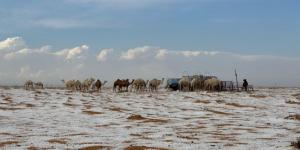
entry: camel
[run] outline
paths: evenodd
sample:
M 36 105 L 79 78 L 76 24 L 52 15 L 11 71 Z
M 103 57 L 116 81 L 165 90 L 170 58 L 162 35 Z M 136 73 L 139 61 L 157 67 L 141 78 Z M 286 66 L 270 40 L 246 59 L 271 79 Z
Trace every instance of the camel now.
M 34 88 L 34 82 L 30 80 L 27 80 L 24 85 L 25 90 L 33 90 Z
M 162 84 L 164 80 L 164 78 L 161 79 L 163 80 L 154 79 L 150 80 L 149 83 L 149 91 L 157 91 L 158 86 Z
M 200 78 L 197 77 L 195 78 L 191 81 L 191 90 L 194 91 L 198 91 L 202 89 L 203 89 L 204 85 L 204 81 Z
M 146 89 L 146 85 L 148 84 L 149 80 L 146 81 L 146 82 L 142 79 L 139 78 L 139 79 L 134 80 L 132 84 L 132 89 L 135 89 L 136 92 L 140 91 L 144 91 L 142 90 Z
M 38 82 L 34 83 L 36 89 L 43 89 L 44 87 L 42 82 Z
M 79 91 L 81 91 L 82 87 L 82 85 L 80 81 L 78 80 L 75 81 L 75 85 L 74 85 L 76 90 Z
M 118 87 L 118 90 L 119 92 L 123 90 L 124 87 L 126 92 L 127 91 L 128 93 L 128 88 L 134 81 L 133 79 L 131 83 L 130 84 L 129 79 L 125 79 L 127 80 L 123 79 L 123 80 L 117 79 L 114 83 L 113 88 L 113 92 L 116 92 L 116 88 Z
M 62 81 L 65 85 L 68 90 L 76 91 L 76 81 L 74 80 L 70 80 L 66 81 L 63 79 Z
M 124 84 L 125 83 L 123 87 L 125 88 L 126 92 L 128 92 L 128 88 L 134 81 L 134 80 L 133 78 L 131 82 L 129 82 L 129 79 L 123 80 Z
M 108 81 L 104 81 L 103 84 L 98 78 L 97 80 L 93 85 L 93 89 L 96 88 L 97 92 L 100 92 L 101 91 L 101 87 L 105 85 L 107 82 Z
M 190 89 L 190 79 L 187 77 L 182 77 L 179 81 L 179 90 L 182 91 L 189 91 Z
M 119 88 L 123 86 L 123 81 L 119 79 L 117 79 L 114 83 L 113 88 L 113 92 L 116 92 L 116 89 L 118 86 L 119 92 L 121 88 Z
M 86 92 L 88 91 L 92 84 L 95 80 L 94 78 L 89 78 L 91 79 L 87 79 L 82 82 L 82 90 Z
M 204 88 L 209 91 L 219 91 L 221 90 L 222 82 L 216 78 L 210 78 L 212 79 L 208 79 L 204 81 Z

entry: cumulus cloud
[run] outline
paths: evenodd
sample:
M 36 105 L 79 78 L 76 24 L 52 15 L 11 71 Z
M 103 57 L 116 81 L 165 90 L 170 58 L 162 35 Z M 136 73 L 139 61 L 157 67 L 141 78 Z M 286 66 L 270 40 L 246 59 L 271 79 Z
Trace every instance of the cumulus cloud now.
M 113 49 L 102 49 L 97 56 L 97 60 L 99 61 L 103 61 L 102 62 L 107 60 L 108 55 L 113 52 Z
M 17 58 L 18 56 L 27 55 L 35 53 L 41 54 L 42 53 L 49 53 L 50 46 L 43 46 L 43 47 L 36 49 L 25 48 L 15 51 L 9 52 L 4 55 L 4 59 L 9 60 L 11 60 Z
M 85 51 L 86 51 L 90 48 L 86 45 L 83 45 L 81 46 L 69 49 L 64 49 L 60 51 L 54 53 L 54 55 L 61 56 L 59 57 L 63 57 L 67 60 L 70 60 L 76 58 L 81 58 L 82 56 L 81 54 Z
M 160 59 L 161 60 L 165 58 L 168 53 L 168 50 L 166 49 L 159 49 L 156 54 L 155 57 L 156 59 Z
M 145 53 L 151 49 L 151 47 L 149 46 L 142 46 L 144 47 L 139 47 L 131 49 L 130 49 L 126 52 L 124 52 L 122 53 L 120 58 L 124 60 L 131 60 L 135 59 Z
M 0 41 L 0 50 L 14 50 L 25 46 L 25 43 L 21 37 L 11 37 L 13 38 L 8 38 L 2 41 Z

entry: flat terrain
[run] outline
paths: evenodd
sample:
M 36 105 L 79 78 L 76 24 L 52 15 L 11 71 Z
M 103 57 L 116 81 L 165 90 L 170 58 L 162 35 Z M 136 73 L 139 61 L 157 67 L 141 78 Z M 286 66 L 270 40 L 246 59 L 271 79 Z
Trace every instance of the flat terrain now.
M 150 148 L 155 149 L 281 149 L 292 149 L 289 143 L 300 136 L 300 115 L 300 94 L 300 89 L 294 88 L 280 88 L 278 89 L 260 89 L 252 93 L 243 93 L 217 92 L 213 93 L 201 92 L 170 92 L 162 90 L 157 93 L 112 93 L 112 89 L 107 89 L 99 93 L 89 93 L 69 92 L 65 90 L 51 89 L 28 91 L 21 89 L 0 89 L 0 149 L 101 149 L 125 149 L 129 150 Z

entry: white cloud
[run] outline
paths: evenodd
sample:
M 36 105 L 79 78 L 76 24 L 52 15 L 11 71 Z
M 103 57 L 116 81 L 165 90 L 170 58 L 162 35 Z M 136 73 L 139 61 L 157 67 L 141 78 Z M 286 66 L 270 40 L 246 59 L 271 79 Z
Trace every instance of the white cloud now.
M 160 59 L 161 60 L 165 58 L 168 53 L 168 50 L 166 49 L 159 49 L 156 54 L 155 57 L 156 59 Z
M 219 54 L 219 52 L 211 51 L 191 51 L 185 50 L 187 51 L 179 51 L 175 53 L 178 54 L 182 55 L 186 57 L 190 57 L 205 56 L 213 56 L 217 54 Z
M 131 60 L 135 59 L 145 53 L 151 49 L 151 47 L 149 46 L 142 46 L 144 47 L 139 47 L 131 49 L 130 49 L 126 52 L 124 52 L 122 53 L 120 58 L 124 60 Z
M 25 46 L 25 43 L 21 37 L 11 37 L 13 38 L 8 38 L 2 41 L 0 41 L 0 50 L 14 50 Z
M 97 56 L 97 60 L 99 61 L 103 61 L 102 62 L 107 60 L 108 55 L 113 52 L 113 49 L 102 49 Z
M 82 56 L 81 54 L 85 51 L 89 49 L 90 48 L 86 45 L 82 45 L 82 46 L 69 49 L 64 49 L 60 51 L 54 53 L 54 55 L 61 56 L 59 57 L 63 57 L 67 60 L 70 60 L 76 58 L 81 58 Z
M 36 49 L 25 48 L 15 51 L 9 52 L 4 55 L 4 59 L 9 60 L 11 60 L 17 58 L 19 56 L 23 56 L 35 53 L 40 53 L 38 54 L 45 53 L 49 53 L 50 46 L 43 46 L 43 47 Z

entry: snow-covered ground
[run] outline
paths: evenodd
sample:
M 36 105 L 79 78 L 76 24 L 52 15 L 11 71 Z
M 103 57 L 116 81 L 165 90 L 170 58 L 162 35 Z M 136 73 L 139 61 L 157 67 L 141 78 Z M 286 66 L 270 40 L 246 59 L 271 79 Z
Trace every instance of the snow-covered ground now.
M 300 89 L 294 88 L 280 88 L 278 89 L 260 89 L 252 93 L 243 93 L 217 92 L 213 93 L 199 92 L 173 92 L 161 91 L 157 93 L 112 93 L 111 89 L 104 90 L 100 93 L 72 93 L 65 90 L 49 89 L 34 91 L 26 91 L 22 89 L 0 89 L 0 149 L 32 149 L 36 148 L 57 149 L 69 149 L 90 148 L 123 149 L 144 148 L 135 146 L 143 146 L 155 148 L 178 149 L 278 149 L 292 149 L 289 143 L 300 136 L 300 121 L 289 116 L 300 114 L 300 96 L 294 95 L 300 93 Z

